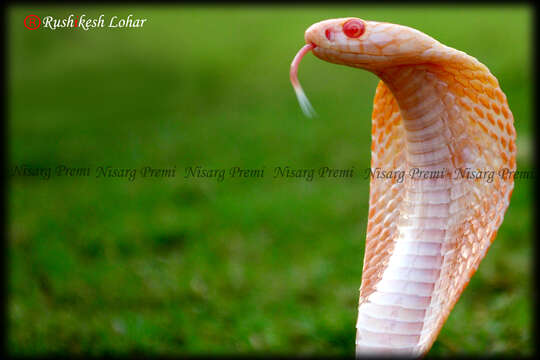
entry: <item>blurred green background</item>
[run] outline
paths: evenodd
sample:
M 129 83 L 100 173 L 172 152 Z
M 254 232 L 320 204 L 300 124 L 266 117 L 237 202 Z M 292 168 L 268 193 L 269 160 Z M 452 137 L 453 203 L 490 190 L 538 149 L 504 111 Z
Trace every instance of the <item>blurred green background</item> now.
M 371 73 L 323 62 L 309 54 L 300 65 L 300 80 L 319 116 L 313 120 L 303 117 L 288 79 L 290 61 L 303 44 L 304 30 L 313 23 L 328 18 L 353 16 L 411 26 L 482 61 L 499 80 L 514 114 L 518 140 L 518 168 L 532 168 L 531 141 L 531 9 L 527 7 L 251 7 L 44 7 L 34 6 L 8 8 L 8 165 L 95 167 L 177 167 L 175 179 L 98 179 L 92 177 L 11 178 L 8 184 L 8 350 L 10 354 L 39 355 L 59 353 L 112 354 L 354 354 L 355 325 L 368 209 L 369 182 L 357 176 L 351 179 L 273 179 L 270 172 L 274 166 L 369 168 L 372 100 L 378 79 Z M 532 181 L 517 180 L 512 201 L 494 244 L 443 328 L 429 355 L 512 353 L 526 355 L 532 352 L 531 327 Z M 27 30 L 22 21 L 29 14 L 65 17 L 72 13 L 111 17 L 132 15 L 148 19 L 143 29 Z M 198 165 L 210 168 L 267 167 L 265 179 L 183 179 L 184 167 Z

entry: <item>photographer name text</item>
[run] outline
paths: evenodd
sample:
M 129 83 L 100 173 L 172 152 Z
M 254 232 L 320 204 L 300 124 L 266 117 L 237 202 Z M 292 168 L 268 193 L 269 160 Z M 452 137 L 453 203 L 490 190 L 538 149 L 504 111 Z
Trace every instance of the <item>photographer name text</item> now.
M 42 27 L 47 29 L 54 30 L 66 28 L 81 29 L 87 31 L 91 29 L 102 28 L 112 28 L 116 29 L 131 28 L 142 28 L 148 19 L 144 18 L 136 18 L 133 14 L 129 14 L 127 17 L 113 16 L 106 18 L 105 14 L 102 14 L 98 17 L 90 17 L 85 14 L 78 16 L 74 14 L 70 14 L 68 17 L 60 18 L 56 18 L 52 16 L 47 16 L 43 17 L 42 22 L 43 22 Z

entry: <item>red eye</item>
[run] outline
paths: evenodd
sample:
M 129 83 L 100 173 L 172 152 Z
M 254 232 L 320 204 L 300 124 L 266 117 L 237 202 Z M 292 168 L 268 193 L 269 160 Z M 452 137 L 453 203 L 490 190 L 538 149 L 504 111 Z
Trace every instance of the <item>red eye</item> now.
M 365 31 L 365 26 L 363 22 L 359 20 L 354 20 L 354 19 L 346 22 L 343 26 L 343 31 L 347 37 L 352 38 L 357 38 L 361 36 Z

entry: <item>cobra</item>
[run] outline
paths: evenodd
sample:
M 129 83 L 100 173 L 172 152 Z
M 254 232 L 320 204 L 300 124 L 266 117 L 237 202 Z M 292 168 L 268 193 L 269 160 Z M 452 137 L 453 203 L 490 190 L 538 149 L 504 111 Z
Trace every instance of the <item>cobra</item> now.
M 482 177 L 458 176 L 469 171 L 494 171 L 501 169 L 516 170 L 515 132 L 512 113 L 497 80 L 483 64 L 465 53 L 444 45 L 424 33 L 406 26 L 351 18 L 341 18 L 317 22 L 305 31 L 306 44 L 298 53 L 291 65 L 291 80 L 302 108 L 308 116 L 314 113 L 298 81 L 298 66 L 305 53 L 312 52 L 317 57 L 328 62 L 368 70 L 380 78 L 375 94 L 372 116 L 371 168 L 405 172 L 404 180 L 371 178 L 364 261 L 356 326 L 356 354 L 389 354 L 421 356 L 430 349 L 452 309 L 472 277 L 495 237 L 509 204 L 514 185 L 512 177 L 494 176 L 491 182 Z M 413 170 L 423 174 L 439 174 L 439 176 L 411 176 Z

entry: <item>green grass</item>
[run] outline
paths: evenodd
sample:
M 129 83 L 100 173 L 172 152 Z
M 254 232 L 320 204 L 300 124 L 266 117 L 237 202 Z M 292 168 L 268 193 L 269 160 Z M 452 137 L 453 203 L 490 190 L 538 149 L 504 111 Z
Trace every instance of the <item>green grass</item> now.
M 330 17 L 353 16 L 408 25 L 481 60 L 498 78 L 514 112 L 518 141 L 518 167 L 531 169 L 532 74 L 531 69 L 531 9 L 524 7 L 314 7 L 219 7 L 42 8 L 35 5 L 8 10 L 8 159 L 9 165 L 97 167 L 177 167 L 176 179 L 110 179 L 54 177 L 49 180 L 15 177 L 8 183 L 8 349 L 11 354 L 217 354 L 248 353 L 353 354 L 358 290 L 360 285 L 368 203 L 369 182 L 360 178 L 333 180 L 271 179 L 183 179 L 186 166 L 266 168 L 269 174 L 273 166 L 354 168 L 365 169 L 370 163 L 370 118 L 377 77 L 359 70 L 325 63 L 310 55 L 301 63 L 300 80 L 319 116 L 311 121 L 302 115 L 288 79 L 289 63 L 303 43 L 303 31 L 312 23 Z M 532 354 L 531 325 L 532 181 L 517 181 L 512 201 L 493 246 L 445 324 L 429 355 L 482 354 Z M 143 30 L 28 31 L 21 22 L 29 14 L 128 15 L 149 18 Z

